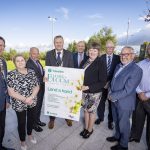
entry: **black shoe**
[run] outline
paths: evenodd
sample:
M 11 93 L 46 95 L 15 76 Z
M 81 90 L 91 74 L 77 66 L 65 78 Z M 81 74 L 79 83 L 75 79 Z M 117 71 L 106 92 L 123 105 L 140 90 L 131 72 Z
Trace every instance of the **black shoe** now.
M 107 137 L 106 140 L 110 142 L 115 142 L 120 140 L 116 139 L 113 135 L 112 137 Z
M 39 121 L 38 120 L 37 125 L 42 126 L 46 126 L 46 123 Z
M 115 145 L 110 147 L 111 150 L 118 150 L 119 144 L 117 144 Z
M 118 144 L 113 146 L 112 145 L 111 150 L 128 150 L 128 147 L 122 147 L 122 146 Z
M 1 145 L 0 150 L 16 150 L 12 148 L 7 148 L 3 146 L 2 147 Z
M 80 132 L 80 136 L 84 136 L 87 132 L 89 130 L 85 129 L 84 130 Z
M 140 140 L 130 137 L 129 140 L 129 142 L 134 142 L 139 143 L 140 141 Z
M 33 129 L 37 132 L 42 132 L 43 130 L 40 126 L 36 125 L 32 127 L 34 128 Z
M 111 130 L 113 130 L 114 127 L 113 122 L 108 122 L 108 128 Z
M 95 122 L 96 125 L 98 125 L 103 121 L 101 119 L 97 119 Z
M 83 137 L 84 138 L 86 139 L 90 137 L 93 132 L 93 128 L 91 132 L 90 133 L 87 129 L 87 131 Z

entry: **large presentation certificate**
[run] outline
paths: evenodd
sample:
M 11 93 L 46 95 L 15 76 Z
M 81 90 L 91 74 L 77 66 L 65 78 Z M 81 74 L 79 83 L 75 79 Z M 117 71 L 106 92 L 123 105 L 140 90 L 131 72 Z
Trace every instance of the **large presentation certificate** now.
M 45 101 L 44 114 L 47 115 L 52 116 L 79 121 L 80 115 L 80 111 L 82 98 L 82 94 L 81 87 L 83 84 L 84 74 L 84 70 L 82 69 L 78 69 L 62 67 L 56 67 L 46 66 L 45 69 L 45 76 L 48 80 L 45 84 Z

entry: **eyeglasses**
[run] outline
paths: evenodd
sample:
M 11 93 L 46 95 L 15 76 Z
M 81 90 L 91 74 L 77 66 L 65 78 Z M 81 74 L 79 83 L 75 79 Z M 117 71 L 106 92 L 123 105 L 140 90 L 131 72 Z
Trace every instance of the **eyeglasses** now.
M 135 54 L 133 53 L 123 53 L 119 55 L 121 56 L 119 57 L 123 57 L 123 56 L 127 57 L 132 54 Z
M 116 47 L 111 46 L 113 47 L 105 47 L 107 48 L 114 49 Z

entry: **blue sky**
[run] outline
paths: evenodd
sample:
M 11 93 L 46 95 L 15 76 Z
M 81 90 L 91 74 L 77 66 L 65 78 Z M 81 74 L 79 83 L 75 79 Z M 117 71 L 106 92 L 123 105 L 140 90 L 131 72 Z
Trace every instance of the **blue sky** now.
M 145 0 L 109 0 L 93 0 L 89 1 L 73 0 L 1 0 L 0 3 L 1 6 L 0 11 L 0 35 L 4 37 L 6 40 L 8 47 L 13 47 L 15 48 L 36 46 L 41 47 L 50 47 L 52 34 L 52 22 L 49 21 L 48 16 L 56 17 L 58 19 L 54 24 L 54 35 L 61 34 L 64 38 L 66 43 L 75 40 L 86 40 L 93 34 L 99 31 L 102 27 L 107 26 L 112 28 L 118 39 L 118 43 L 125 44 L 126 33 L 127 27 L 128 18 L 130 18 L 129 39 L 130 43 L 136 45 L 141 44 L 140 40 L 146 37 L 144 40 L 150 39 L 150 25 L 139 18 L 144 15 L 143 11 L 146 10 L 146 5 Z M 144 35 L 147 34 L 147 37 Z

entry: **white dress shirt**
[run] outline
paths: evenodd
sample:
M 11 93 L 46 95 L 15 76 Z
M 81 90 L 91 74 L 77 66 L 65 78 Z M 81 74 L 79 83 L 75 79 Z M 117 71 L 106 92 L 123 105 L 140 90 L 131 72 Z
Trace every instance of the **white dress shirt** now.
M 144 92 L 146 97 L 150 98 L 150 59 L 145 59 L 141 61 L 137 64 L 143 71 L 143 73 L 141 81 L 139 85 L 136 90 L 138 94 L 139 93 Z

